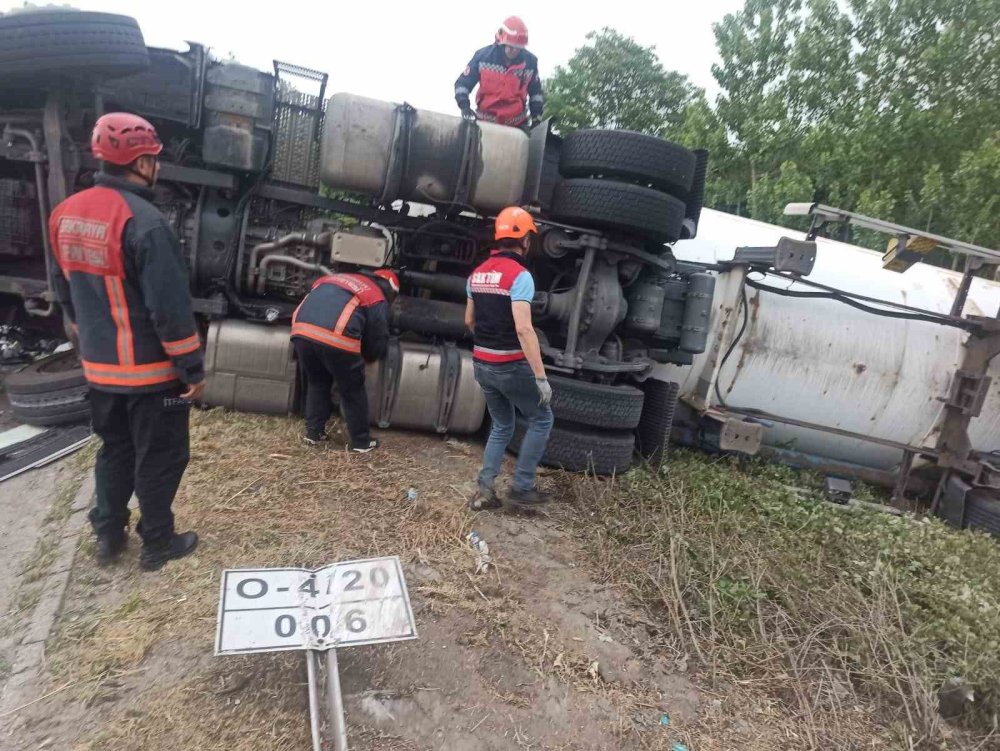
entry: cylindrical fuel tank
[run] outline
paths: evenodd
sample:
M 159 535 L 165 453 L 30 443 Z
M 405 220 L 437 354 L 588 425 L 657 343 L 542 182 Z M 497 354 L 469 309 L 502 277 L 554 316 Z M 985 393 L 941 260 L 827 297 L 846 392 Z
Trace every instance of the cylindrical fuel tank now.
M 961 330 L 931 323 L 872 315 L 832 300 L 790 298 L 748 288 L 747 329 L 721 370 L 718 380 L 723 399 L 732 408 L 748 408 L 910 445 L 935 445 L 935 430 L 961 359 L 967 335 Z M 816 266 L 809 279 L 850 292 L 948 314 L 961 278 L 957 273 L 921 263 L 902 274 L 883 270 L 880 253 L 830 240 L 819 239 Z M 802 233 L 706 209 L 702 214 L 697 239 L 679 242 L 674 249 L 679 260 L 710 262 L 732 259 L 735 247 L 775 245 L 782 235 L 804 240 Z M 901 451 L 807 429 L 774 423 L 765 428 L 764 442 L 805 454 L 889 470 L 900 462 Z M 727 285 L 725 272 L 719 279 L 710 323 L 709 352 L 696 356 L 692 367 L 659 366 L 654 377 L 681 383 L 681 396 L 694 393 L 725 316 L 741 313 L 736 285 Z M 1000 450 L 1000 357 L 989 366 L 992 382 L 981 415 L 973 420 L 969 431 L 974 449 L 986 452 Z M 1000 283 L 975 279 L 964 313 L 994 317 L 1000 308 Z M 762 282 L 784 289 L 788 282 L 772 278 Z
M 400 147 L 395 162 L 402 165 L 398 190 L 390 197 L 425 203 L 452 202 L 461 177 L 466 130 L 460 117 L 416 109 L 410 116 L 410 136 L 403 140 L 398 125 L 399 105 L 341 92 L 331 97 L 327 107 L 321 154 L 321 181 L 330 188 L 382 196 L 390 175 L 390 164 L 395 148 Z M 478 146 L 472 156 L 471 183 L 467 203 L 481 211 L 493 212 L 522 200 L 528 161 L 529 138 L 521 129 L 480 122 Z
M 481 426 L 486 412 L 485 396 L 476 381 L 471 353 L 448 344 L 439 345 L 401 341 L 392 339 L 385 358 L 367 366 L 366 377 L 370 422 L 378 426 L 463 434 L 477 432 Z
M 206 387 L 202 401 L 208 406 L 219 406 L 234 410 L 268 414 L 287 414 L 293 409 L 296 383 L 296 364 L 288 326 L 270 326 L 234 319 L 212 322 L 208 330 L 205 359 Z

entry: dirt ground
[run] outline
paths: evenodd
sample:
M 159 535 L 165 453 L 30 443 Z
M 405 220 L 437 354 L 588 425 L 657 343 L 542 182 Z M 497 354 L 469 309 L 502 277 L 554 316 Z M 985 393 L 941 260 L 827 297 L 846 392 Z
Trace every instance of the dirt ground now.
M 0 749 L 144 749 L 301 749 L 309 747 L 304 657 L 299 653 L 213 657 L 219 575 L 225 567 L 319 565 L 348 558 L 400 554 L 417 619 L 418 641 L 341 650 L 341 668 L 351 749 L 669 749 L 690 742 L 705 718 L 719 713 L 719 702 L 699 689 L 686 673 L 685 657 L 662 647 L 659 626 L 629 606 L 621 595 L 593 578 L 564 521 L 579 511 L 562 473 L 546 474 L 542 483 L 561 497 L 545 515 L 471 514 L 463 507 L 477 468 L 480 446 L 433 436 L 386 432 L 383 450 L 365 457 L 300 445 L 295 421 L 213 411 L 195 416 L 192 462 L 177 502 L 178 526 L 196 528 L 203 538 L 199 553 L 151 575 L 138 572 L 136 540 L 122 563 L 104 571 L 93 566 L 91 541 L 84 539 L 57 627 L 47 646 L 46 698 L 0 720 Z M 476 559 L 464 537 L 473 528 L 488 541 L 496 566 L 476 575 Z M 418 490 L 415 503 L 405 500 L 409 486 Z

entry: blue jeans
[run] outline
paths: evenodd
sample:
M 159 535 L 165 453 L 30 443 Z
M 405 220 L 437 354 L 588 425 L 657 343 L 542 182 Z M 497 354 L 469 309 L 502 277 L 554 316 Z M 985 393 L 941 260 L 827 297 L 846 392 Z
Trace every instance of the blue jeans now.
M 535 475 L 553 425 L 553 414 L 548 406 L 539 406 L 539 393 L 532 370 L 525 360 L 510 363 L 494 364 L 475 361 L 474 366 L 476 380 L 484 392 L 492 423 L 491 432 L 484 451 L 483 466 L 478 477 L 479 486 L 490 490 L 494 489 L 495 480 L 501 469 L 504 454 L 514 433 L 516 412 L 520 412 L 528 424 L 520 450 L 513 483 L 515 489 L 525 491 L 535 489 Z

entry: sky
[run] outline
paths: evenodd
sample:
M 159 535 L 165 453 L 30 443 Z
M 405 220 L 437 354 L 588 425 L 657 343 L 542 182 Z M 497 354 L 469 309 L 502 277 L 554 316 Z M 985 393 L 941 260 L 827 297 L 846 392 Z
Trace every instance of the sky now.
M 492 42 L 496 29 L 507 15 L 520 15 L 529 27 L 530 49 L 538 58 L 543 78 L 551 74 L 556 66 L 567 62 L 589 31 L 610 26 L 646 45 L 654 45 L 665 67 L 688 75 L 694 84 L 706 88 L 712 101 L 717 91 L 710 69 L 717 58 L 711 24 L 743 6 L 743 0 L 703 0 L 694 3 L 675 0 L 627 0 L 564 2 L 514 0 L 510 3 L 428 0 L 413 2 L 358 0 L 316 2 L 312 0 L 244 0 L 240 2 L 213 0 L 74 0 L 73 7 L 128 14 L 137 18 L 148 45 L 183 49 L 186 40 L 203 43 L 223 58 L 231 54 L 242 63 L 270 71 L 274 58 L 329 73 L 328 93 L 343 91 L 445 112 L 454 109 L 453 83 L 475 50 Z M 0 12 L 23 5 L 22 1 L 0 0 Z

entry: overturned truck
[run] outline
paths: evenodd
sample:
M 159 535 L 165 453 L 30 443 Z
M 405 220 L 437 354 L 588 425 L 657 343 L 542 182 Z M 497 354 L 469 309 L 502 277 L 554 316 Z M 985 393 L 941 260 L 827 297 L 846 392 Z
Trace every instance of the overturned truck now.
M 399 268 L 403 289 L 392 309 L 393 340 L 387 356 L 368 371 L 372 423 L 442 432 L 475 433 L 484 421 L 485 403 L 474 381 L 467 330 L 462 319 L 465 278 L 491 247 L 491 216 L 508 204 L 530 207 L 541 229 L 530 260 L 538 291 L 533 307 L 543 354 L 553 382 L 556 424 L 544 462 L 609 474 L 629 467 L 638 440 L 644 454 L 660 454 L 670 434 L 677 387 L 648 377 L 657 364 L 685 365 L 705 349 L 716 278 L 701 265 L 678 263 L 670 246 L 697 234 L 708 154 L 626 131 L 589 130 L 561 139 L 544 123 L 527 132 L 342 93 L 327 98 L 328 75 L 278 61 L 270 73 L 215 59 L 199 44 L 183 52 L 147 47 L 133 18 L 60 9 L 11 13 L 0 20 L 0 291 L 8 332 L 59 327 L 61 318 L 47 279 L 53 273 L 46 227 L 49 210 L 68 195 L 91 185 L 98 166 L 89 150 L 89 129 L 102 113 L 125 109 L 152 120 L 165 144 L 155 200 L 181 239 L 206 348 L 207 404 L 275 414 L 295 410 L 301 391 L 289 341 L 289 316 L 317 276 L 340 270 Z M 26 422 L 50 423 L 85 413 L 83 378 L 66 355 L 35 362 L 9 390 L 14 412 Z
M 525 132 L 347 94 L 327 95 L 327 75 L 279 61 L 269 73 L 213 58 L 198 44 L 183 52 L 147 48 L 133 18 L 57 9 L 0 15 L 0 365 L 20 357 L 33 361 L 4 381 L 14 414 L 26 423 L 47 424 L 87 418 L 86 386 L 71 353 L 39 358 L 62 338 L 61 314 L 48 285 L 52 266 L 46 227 L 50 207 L 91 183 L 98 166 L 89 151 L 88 132 L 98 116 L 110 110 L 133 111 L 153 121 L 165 143 L 155 202 L 172 223 L 182 243 L 207 355 L 207 404 L 261 412 L 295 411 L 302 392 L 289 340 L 289 316 L 318 274 L 391 265 L 399 270 L 404 290 L 393 305 L 390 353 L 367 374 L 372 423 L 461 434 L 478 431 L 486 408 L 472 375 L 469 335 L 462 320 L 465 277 L 491 246 L 492 215 L 510 203 L 530 207 L 540 229 L 530 262 L 536 280 L 535 321 L 554 392 L 555 426 L 544 463 L 611 474 L 629 467 L 635 452 L 659 458 L 669 439 L 715 451 L 766 452 L 779 460 L 892 485 L 898 502 L 914 491 L 929 496 L 950 522 L 1000 532 L 1000 286 L 977 277 L 980 266 L 1000 263 L 1000 252 L 819 205 L 789 207 L 812 217 L 807 235 L 707 210 L 704 232 L 698 232 L 708 154 L 635 133 L 591 129 L 560 138 L 545 124 Z M 887 256 L 824 239 L 823 232 L 846 223 L 892 236 Z M 966 258 L 964 275 L 919 265 L 920 255 L 937 246 Z

